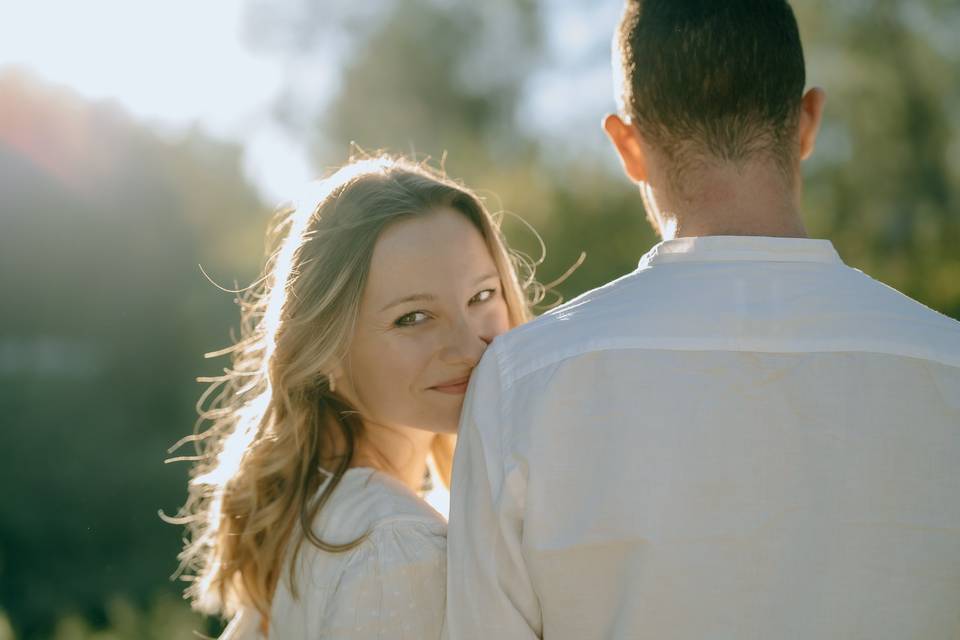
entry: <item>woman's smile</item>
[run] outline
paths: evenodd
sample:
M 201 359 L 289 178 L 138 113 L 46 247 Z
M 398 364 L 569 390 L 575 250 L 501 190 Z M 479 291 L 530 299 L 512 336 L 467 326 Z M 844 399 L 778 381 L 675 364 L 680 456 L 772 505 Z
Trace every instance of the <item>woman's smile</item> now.
M 429 389 L 443 393 L 455 395 L 464 395 L 467 389 L 469 381 L 469 376 L 464 377 L 452 380 L 430 387 Z

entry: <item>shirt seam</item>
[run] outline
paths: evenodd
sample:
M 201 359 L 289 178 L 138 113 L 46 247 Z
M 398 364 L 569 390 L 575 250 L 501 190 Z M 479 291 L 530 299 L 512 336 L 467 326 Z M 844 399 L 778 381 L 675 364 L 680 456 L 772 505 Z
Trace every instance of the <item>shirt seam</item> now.
M 497 418 L 499 425 L 497 442 L 498 452 L 497 450 L 500 495 L 498 497 L 499 501 L 503 499 L 503 495 L 507 488 L 506 452 L 507 448 L 504 440 L 508 426 L 506 417 L 507 395 L 511 389 L 504 385 L 503 365 L 501 357 L 499 342 L 495 342 L 491 345 L 495 359 L 497 378 L 497 388 L 500 399 L 497 410 Z M 531 588 L 537 601 L 537 607 L 540 619 L 540 628 L 543 629 L 543 609 L 541 595 L 534 580 L 529 575 L 527 571 L 527 577 Z M 523 543 L 522 538 L 518 541 L 522 549 Z
M 446 533 L 446 525 L 443 523 L 424 516 L 398 515 L 379 520 L 370 526 L 370 533 L 392 526 L 401 525 L 422 525 L 432 529 L 436 529 L 435 533 L 442 535 Z
M 820 348 L 807 346 L 794 349 L 786 348 L 782 345 L 765 347 L 761 343 L 730 345 L 709 345 L 703 344 L 687 346 L 658 344 L 654 345 L 632 344 L 614 341 L 609 343 L 591 344 L 589 346 L 556 352 L 552 357 L 529 368 L 518 368 L 513 370 L 504 388 L 509 389 L 529 376 L 570 359 L 591 353 L 618 350 L 665 351 L 719 353 L 751 353 L 793 355 L 828 353 L 871 354 L 906 358 L 926 362 L 930 362 L 954 368 L 960 368 L 960 355 L 955 359 L 939 357 L 939 354 L 929 355 L 920 355 L 908 349 L 893 349 L 859 348 L 849 345 L 838 347 L 825 346 Z M 657 338 L 658 342 L 663 342 L 663 338 Z M 502 413 L 504 403 L 500 407 Z
M 497 378 L 497 390 L 500 397 L 500 402 L 498 402 L 497 415 L 498 426 L 497 431 L 498 436 L 497 441 L 497 452 L 500 493 L 504 490 L 506 478 L 506 461 L 503 454 L 506 450 L 504 440 L 507 426 L 505 418 L 506 392 L 503 373 L 504 369 L 498 342 L 494 342 L 492 345 L 496 368 Z
M 680 261 L 690 260 L 709 261 L 736 261 L 819 262 L 829 264 L 844 263 L 832 242 L 828 239 L 806 238 L 792 238 L 786 243 L 761 241 L 757 238 L 740 236 L 723 236 L 727 241 L 717 241 L 721 237 L 693 238 L 680 238 L 662 241 L 653 246 L 641 259 L 640 264 L 653 265 L 654 261 L 675 258 Z

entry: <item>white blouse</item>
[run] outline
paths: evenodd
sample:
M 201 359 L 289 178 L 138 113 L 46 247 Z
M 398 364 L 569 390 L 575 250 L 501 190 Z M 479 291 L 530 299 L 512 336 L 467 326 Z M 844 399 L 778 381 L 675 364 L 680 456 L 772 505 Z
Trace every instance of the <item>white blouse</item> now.
M 445 603 L 446 524 L 442 516 L 397 479 L 369 468 L 349 468 L 316 519 L 314 529 L 322 541 L 334 544 L 350 542 L 369 531 L 366 541 L 343 553 L 329 553 L 304 540 L 299 550 L 293 587 L 287 560 L 272 603 L 268 640 L 374 639 L 427 640 L 440 637 Z M 254 609 L 243 609 L 233 618 L 220 640 L 263 640 L 260 617 Z

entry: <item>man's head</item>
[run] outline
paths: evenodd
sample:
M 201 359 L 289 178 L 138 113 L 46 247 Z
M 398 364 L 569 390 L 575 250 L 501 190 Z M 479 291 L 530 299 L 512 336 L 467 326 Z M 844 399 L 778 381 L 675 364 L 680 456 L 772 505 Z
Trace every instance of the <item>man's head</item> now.
M 637 182 L 648 182 L 652 162 L 667 177 L 671 189 L 681 193 L 702 167 L 744 167 L 757 161 L 777 168 L 788 185 L 798 180 L 799 160 L 811 152 L 823 102 L 822 90 L 813 90 L 804 96 L 805 74 L 803 53 L 796 21 L 787 0 L 628 0 L 616 37 L 614 51 L 621 115 L 608 118 L 604 125 L 621 156 L 629 176 Z

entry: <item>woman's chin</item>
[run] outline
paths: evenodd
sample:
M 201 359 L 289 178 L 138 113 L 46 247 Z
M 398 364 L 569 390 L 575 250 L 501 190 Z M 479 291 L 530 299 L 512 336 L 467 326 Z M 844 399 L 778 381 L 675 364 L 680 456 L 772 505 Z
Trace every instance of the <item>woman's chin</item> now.
M 433 431 L 440 434 L 457 434 L 459 427 L 459 410 L 456 415 L 447 419 L 437 422 L 436 427 Z
M 427 430 L 439 434 L 456 434 L 459 426 L 459 416 L 454 419 L 448 419 L 438 420 L 427 427 Z

